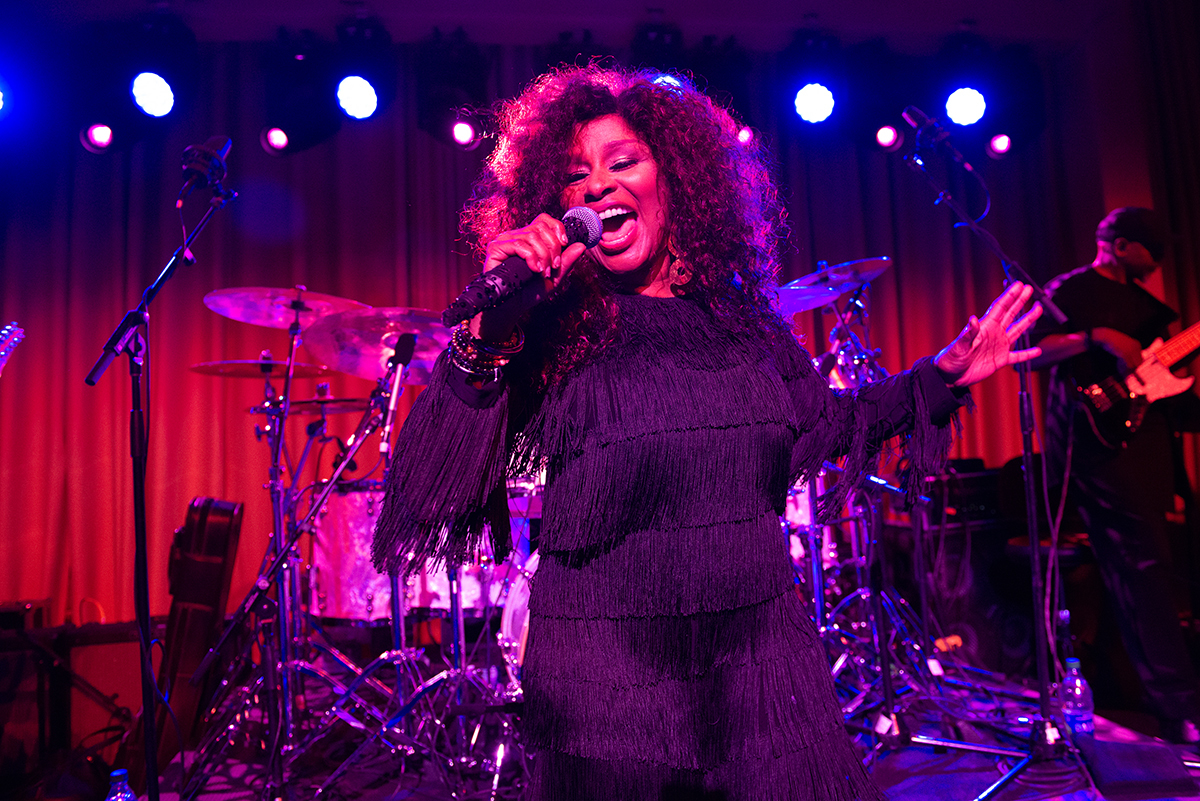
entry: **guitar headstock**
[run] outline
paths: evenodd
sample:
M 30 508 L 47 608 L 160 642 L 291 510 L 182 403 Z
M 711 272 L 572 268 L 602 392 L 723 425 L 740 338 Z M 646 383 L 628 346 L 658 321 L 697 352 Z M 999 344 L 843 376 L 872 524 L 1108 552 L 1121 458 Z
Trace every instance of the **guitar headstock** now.
M 25 331 L 14 321 L 4 326 L 0 331 L 0 371 L 1 373 L 9 357 L 18 345 L 25 337 Z

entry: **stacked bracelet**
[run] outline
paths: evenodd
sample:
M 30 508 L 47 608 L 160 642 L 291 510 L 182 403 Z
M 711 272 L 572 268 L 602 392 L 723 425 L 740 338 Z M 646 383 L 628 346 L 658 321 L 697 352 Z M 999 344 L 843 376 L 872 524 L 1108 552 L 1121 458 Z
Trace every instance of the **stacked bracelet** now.
M 471 335 L 467 321 L 456 326 L 451 337 L 448 353 L 448 357 L 452 365 L 471 376 L 494 379 L 498 378 L 500 369 L 509 363 L 511 357 L 521 351 L 524 343 L 524 334 L 518 326 L 511 337 L 503 343 L 490 343 L 477 339 Z

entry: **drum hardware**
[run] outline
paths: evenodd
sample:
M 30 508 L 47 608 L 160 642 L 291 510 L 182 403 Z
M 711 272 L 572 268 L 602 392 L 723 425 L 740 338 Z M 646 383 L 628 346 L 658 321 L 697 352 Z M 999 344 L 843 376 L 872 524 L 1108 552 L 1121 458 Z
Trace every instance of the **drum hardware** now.
M 303 676 L 316 677 L 340 694 L 347 689 L 335 678 L 303 659 L 306 643 L 302 629 L 300 586 L 294 549 L 302 533 L 313 530 L 313 521 L 368 437 L 381 426 L 387 391 L 396 386 L 391 377 L 403 369 L 394 363 L 382 379 L 339 464 L 302 519 L 296 520 L 297 482 L 314 440 L 324 436 L 324 418 L 309 426 L 307 444 L 299 462 L 293 466 L 284 446 L 283 428 L 290 411 L 290 393 L 302 323 L 321 308 L 351 308 L 363 304 L 315 294 L 315 303 L 298 285 L 289 304 L 293 319 L 288 326 L 290 340 L 283 392 L 277 396 L 267 374 L 264 387 L 265 403 L 254 410 L 267 415 L 268 423 L 257 432 L 271 447 L 270 490 L 275 530 L 258 579 L 215 645 L 198 667 L 191 681 L 196 682 L 208 671 L 229 638 L 254 614 L 258 621 L 263 658 L 254 667 L 245 653 L 234 661 L 222 684 L 225 691 L 209 711 L 211 721 L 225 709 L 219 725 L 213 727 L 181 797 L 192 798 L 201 790 L 231 730 L 250 721 L 250 708 L 261 690 L 266 700 L 265 719 L 275 741 L 267 750 L 267 795 L 276 797 L 283 792 L 285 763 L 295 757 Z M 211 293 L 223 301 L 209 305 L 229 317 L 279 328 L 280 302 L 286 291 L 254 288 Z M 331 646 L 323 651 L 354 674 L 362 673 Z M 292 478 L 291 486 L 284 486 L 282 462 L 286 459 Z M 255 310 L 248 298 L 271 304 L 268 310 Z M 267 596 L 273 582 L 278 586 L 277 601 Z M 373 679 L 372 688 L 392 692 Z M 262 361 L 273 363 L 266 352 Z
M 854 388 L 886 378 L 889 374 L 877 361 L 882 351 L 871 347 L 867 322 L 868 317 L 863 297 L 870 284 L 864 282 L 854 290 L 841 311 L 831 302 L 825 310 L 836 315 L 836 322 L 829 336 L 831 349 L 818 360 L 818 368 L 830 381 L 831 386 L 843 389 Z M 856 323 L 862 329 L 861 338 L 850 326 Z
M 315 794 L 318 799 L 337 784 L 378 740 L 393 749 L 416 750 L 430 757 L 430 764 L 439 770 L 442 779 L 454 798 L 464 797 L 470 782 L 489 777 L 494 799 L 506 755 L 515 752 L 515 728 L 510 716 L 513 699 L 498 691 L 486 672 L 467 662 L 460 567 L 450 567 L 451 612 L 450 617 L 452 634 L 450 666 L 416 687 L 403 705 L 372 732 L 332 773 Z M 406 658 L 403 653 L 385 652 L 368 669 L 376 669 Z M 492 752 L 493 737 L 484 735 L 484 728 L 500 741 Z M 409 723 L 409 733 L 400 727 Z M 340 697 L 334 704 L 335 710 L 342 701 Z

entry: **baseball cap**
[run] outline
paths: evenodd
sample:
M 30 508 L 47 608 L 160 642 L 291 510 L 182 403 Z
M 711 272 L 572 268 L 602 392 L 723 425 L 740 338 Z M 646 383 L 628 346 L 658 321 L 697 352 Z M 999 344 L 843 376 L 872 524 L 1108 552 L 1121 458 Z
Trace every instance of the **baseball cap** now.
M 1118 238 L 1124 238 L 1132 242 L 1136 242 L 1144 246 L 1157 263 L 1164 257 L 1168 237 L 1165 223 L 1159 214 L 1150 209 L 1141 207 L 1122 207 L 1110 211 L 1098 225 L 1095 236 L 1098 241 L 1111 242 Z

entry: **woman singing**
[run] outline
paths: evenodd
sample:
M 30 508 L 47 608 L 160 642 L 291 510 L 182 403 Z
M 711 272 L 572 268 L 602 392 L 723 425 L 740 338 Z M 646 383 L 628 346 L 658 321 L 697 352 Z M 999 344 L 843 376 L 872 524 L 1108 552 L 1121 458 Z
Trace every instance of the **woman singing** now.
M 1015 283 L 936 358 L 921 359 L 911 370 L 853 392 L 830 391 L 769 301 L 783 229 L 778 195 L 757 146 L 739 143 L 731 116 L 693 88 L 655 84 L 651 75 L 587 67 L 549 73 L 500 109 L 500 139 L 464 213 L 464 228 L 480 244 L 486 271 L 517 254 L 539 275 L 524 293 L 460 326 L 402 429 L 373 548 L 378 569 L 405 571 L 432 559 L 460 563 L 477 546 L 489 518 L 505 531 L 505 475 L 547 471 L 538 570 L 531 590 L 528 646 L 523 671 L 525 744 L 536 754 L 532 798 L 571 801 L 586 799 L 861 799 L 880 797 L 844 732 L 824 652 L 799 600 L 779 519 L 790 485 L 817 472 L 825 459 L 844 458 L 848 477 L 821 505 L 834 510 L 889 436 L 907 433 L 911 488 L 940 466 L 949 443 L 949 422 L 971 383 L 1039 352 L 1010 350 L 1041 309 L 1017 318 L 1031 291 Z M 599 212 L 604 228 L 599 245 L 567 244 L 561 214 L 579 204 Z

